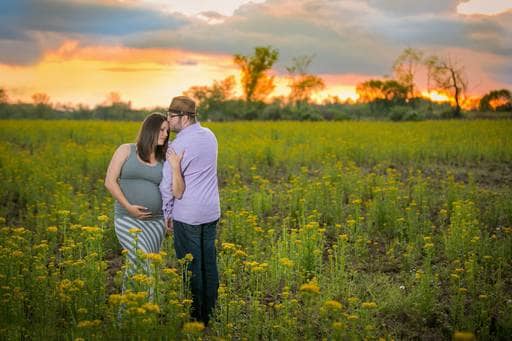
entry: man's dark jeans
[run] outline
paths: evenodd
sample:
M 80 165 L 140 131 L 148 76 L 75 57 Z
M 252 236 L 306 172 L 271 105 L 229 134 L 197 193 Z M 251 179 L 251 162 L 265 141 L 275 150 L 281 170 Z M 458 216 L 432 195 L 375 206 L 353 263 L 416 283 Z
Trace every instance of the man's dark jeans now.
M 173 220 L 174 232 L 174 244 L 177 258 L 181 259 L 188 253 L 192 254 L 193 260 L 188 269 L 192 272 L 191 281 L 191 288 L 193 301 L 191 314 L 196 320 L 204 322 L 206 326 L 213 311 L 217 300 L 219 282 L 216 258 L 216 253 L 215 242 L 217 221 L 199 225 L 191 225 Z

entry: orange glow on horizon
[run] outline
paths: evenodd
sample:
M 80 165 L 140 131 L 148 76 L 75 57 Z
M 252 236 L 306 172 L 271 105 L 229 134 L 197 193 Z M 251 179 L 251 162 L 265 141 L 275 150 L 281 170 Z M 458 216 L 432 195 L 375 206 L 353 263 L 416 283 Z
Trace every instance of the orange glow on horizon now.
M 233 94 L 237 97 L 242 97 L 239 68 L 233 63 L 233 55 L 192 52 L 178 49 L 139 49 L 105 45 L 82 46 L 76 41 L 68 40 L 55 50 L 47 51 L 38 64 L 27 66 L 15 66 L 0 64 L 0 73 L 3 77 L 2 87 L 6 90 L 9 101 L 32 103 L 32 96 L 37 93 L 43 93 L 49 96 L 49 103 L 58 107 L 66 106 L 75 107 L 82 103 L 91 107 L 105 102 L 111 92 L 119 93 L 121 101 L 130 102 L 133 108 L 143 108 L 166 107 L 173 96 L 179 95 L 193 86 L 211 86 L 214 81 L 220 81 L 231 75 L 235 76 L 236 84 Z M 358 101 L 356 85 L 377 76 L 353 74 L 317 74 L 324 80 L 325 89 L 311 95 L 311 101 L 315 103 Z M 274 78 L 275 88 L 266 101 L 271 102 L 273 97 L 279 97 L 286 101 L 290 92 L 288 76 L 283 74 L 276 74 L 272 71 Z M 450 94 L 437 90 L 429 92 L 422 92 L 422 96 L 436 102 L 450 102 L 454 104 Z M 468 97 L 462 102 L 463 107 L 474 107 L 477 100 Z
M 114 92 L 119 93 L 123 101 L 130 101 L 135 108 L 148 108 L 158 106 L 166 106 L 172 97 L 180 94 L 191 86 L 201 84 L 211 84 L 214 79 L 220 80 L 231 74 L 237 74 L 238 71 L 232 62 L 232 56 L 224 55 L 193 53 L 175 49 L 134 49 L 115 46 L 94 46 L 80 47 L 78 43 L 73 41 L 67 41 L 56 50 L 47 52 L 38 64 L 27 66 L 12 66 L 0 64 L 0 71 L 4 80 L 3 85 L 6 89 L 11 102 L 19 101 L 32 102 L 31 97 L 34 93 L 45 93 L 49 95 L 51 103 L 76 105 L 80 103 L 92 106 L 104 102 L 109 93 Z
M 440 91 L 433 90 L 435 91 L 429 91 L 431 92 L 424 91 L 421 93 L 422 97 L 423 97 L 430 100 L 434 102 L 450 102 L 451 100 L 451 98 L 446 94 Z

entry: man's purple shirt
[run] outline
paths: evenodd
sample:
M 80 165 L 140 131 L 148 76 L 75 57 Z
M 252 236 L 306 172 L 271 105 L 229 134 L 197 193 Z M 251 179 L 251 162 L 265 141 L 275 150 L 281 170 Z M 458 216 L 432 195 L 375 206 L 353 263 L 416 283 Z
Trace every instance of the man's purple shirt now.
M 220 205 L 217 175 L 217 157 L 218 153 L 216 137 L 210 129 L 203 127 L 197 122 L 180 131 L 170 145 L 177 154 L 185 151 L 181 164 L 185 185 L 185 190 L 181 199 L 176 199 L 172 194 L 172 170 L 168 161 L 164 161 L 162 181 L 159 185 L 163 203 L 162 207 L 165 218 L 175 220 L 192 225 L 199 225 L 220 219 Z

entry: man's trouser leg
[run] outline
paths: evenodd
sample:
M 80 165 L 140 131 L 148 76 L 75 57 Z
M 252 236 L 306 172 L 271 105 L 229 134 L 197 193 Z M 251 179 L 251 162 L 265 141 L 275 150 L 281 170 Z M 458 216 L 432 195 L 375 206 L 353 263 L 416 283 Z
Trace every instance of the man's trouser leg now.
M 214 310 L 217 299 L 219 283 L 219 279 L 216 258 L 216 250 L 215 245 L 217 221 L 216 221 L 201 225 L 202 231 L 202 235 L 203 249 L 202 247 L 203 272 L 204 302 L 203 309 L 204 323 L 208 324 L 209 319 Z
M 188 269 L 191 273 L 190 282 L 190 286 L 192 294 L 192 307 L 191 316 L 197 320 L 202 321 L 202 312 L 203 310 L 201 297 L 203 290 L 203 281 L 201 269 L 201 230 L 196 226 L 187 224 L 177 221 L 173 221 L 174 229 L 174 242 L 177 258 L 180 259 L 189 253 L 193 255 L 193 261 L 189 264 Z

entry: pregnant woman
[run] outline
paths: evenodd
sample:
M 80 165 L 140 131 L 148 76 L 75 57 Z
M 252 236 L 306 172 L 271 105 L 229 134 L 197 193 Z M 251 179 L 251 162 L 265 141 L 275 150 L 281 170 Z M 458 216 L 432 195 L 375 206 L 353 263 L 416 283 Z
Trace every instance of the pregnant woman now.
M 135 144 L 123 144 L 117 148 L 109 164 L 105 180 L 105 185 L 115 199 L 115 232 L 122 247 L 128 251 L 128 259 L 127 270 L 123 284 L 123 292 L 126 288 L 126 276 L 132 276 L 140 265 L 148 275 L 150 270 L 148 262 L 137 257 L 137 248 L 144 253 L 159 253 L 166 231 L 162 210 L 162 201 L 159 187 L 162 177 L 162 168 L 166 155 L 168 141 L 169 127 L 166 117 L 160 113 L 153 113 L 146 117 L 142 124 Z M 173 192 L 180 197 L 185 189 L 181 172 L 173 172 Z M 183 154 L 178 156 L 171 149 L 167 154 L 168 161 L 173 165 L 173 169 L 180 169 L 180 164 Z

